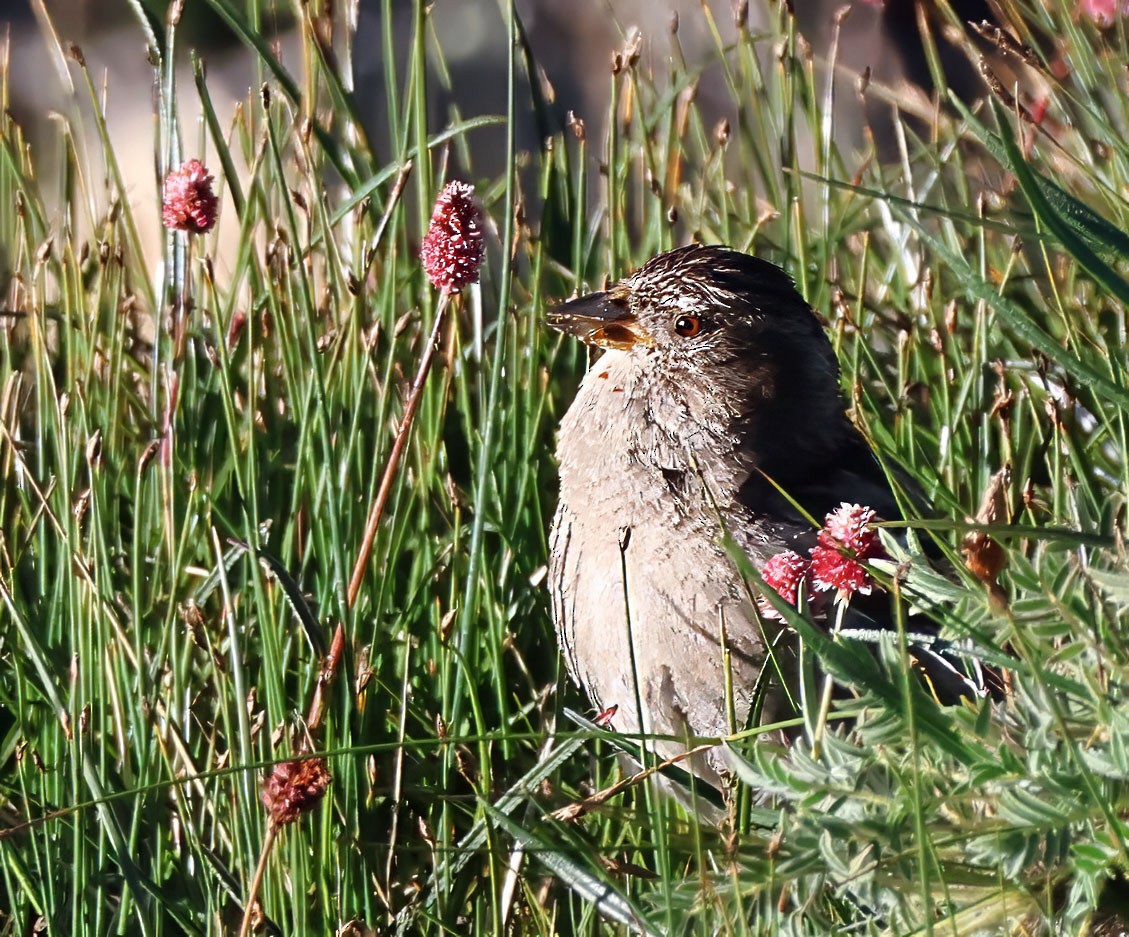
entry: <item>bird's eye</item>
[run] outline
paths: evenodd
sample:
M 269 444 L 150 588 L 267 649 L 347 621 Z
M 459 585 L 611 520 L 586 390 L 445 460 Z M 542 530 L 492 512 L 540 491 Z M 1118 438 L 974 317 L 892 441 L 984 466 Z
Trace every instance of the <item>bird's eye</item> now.
M 699 334 L 702 328 L 702 321 L 699 316 L 691 315 L 681 315 L 675 320 L 674 328 L 677 334 L 684 337 L 691 338 Z

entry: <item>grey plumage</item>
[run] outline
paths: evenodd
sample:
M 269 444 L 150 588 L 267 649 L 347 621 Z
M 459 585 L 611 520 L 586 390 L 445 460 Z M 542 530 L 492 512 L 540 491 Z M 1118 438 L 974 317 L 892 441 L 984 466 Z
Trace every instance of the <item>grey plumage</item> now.
M 817 519 L 845 500 L 866 502 L 888 517 L 896 514 L 887 483 L 862 439 L 843 414 L 835 355 L 817 319 L 781 269 L 745 254 L 724 248 L 691 246 L 657 256 L 609 291 L 568 303 L 550 312 L 549 324 L 607 349 L 589 370 L 560 427 L 560 498 L 551 533 L 550 582 L 553 618 L 570 673 L 599 709 L 618 706 L 613 725 L 622 732 L 686 737 L 723 735 L 742 727 L 759 692 L 762 722 L 789 715 L 783 684 L 794 670 L 791 636 L 756 616 L 747 589 L 720 543 L 722 523 L 758 566 L 781 549 L 805 549 L 815 538 L 811 526 L 764 476 L 768 475 Z M 695 773 L 716 786 L 725 765 L 718 757 L 705 757 L 691 765 Z M 730 650 L 734 711 L 727 710 L 723 639 Z M 686 748 L 678 741 L 658 741 L 653 748 L 665 757 Z M 777 667 L 769 661 L 768 646 L 775 647 Z

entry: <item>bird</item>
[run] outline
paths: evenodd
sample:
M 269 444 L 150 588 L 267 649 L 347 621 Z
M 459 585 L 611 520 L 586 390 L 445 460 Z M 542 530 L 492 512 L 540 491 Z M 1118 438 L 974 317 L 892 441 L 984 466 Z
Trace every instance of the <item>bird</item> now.
M 730 736 L 754 714 L 762 725 L 794 715 L 790 682 L 797 669 L 795 637 L 788 629 L 757 612 L 749 589 L 724 542 L 726 532 L 757 568 L 785 549 L 802 551 L 817 542 L 813 523 L 846 501 L 867 505 L 886 520 L 901 516 L 890 484 L 866 441 L 846 415 L 835 352 L 818 318 L 784 270 L 765 260 L 727 247 L 692 244 L 657 255 L 610 288 L 557 305 L 547 313 L 547 325 L 604 351 L 588 370 L 561 421 L 558 438 L 559 497 L 550 532 L 549 583 L 551 614 L 569 674 L 619 733 L 648 738 L 650 750 L 663 759 L 686 754 L 691 738 Z M 722 791 L 729 777 L 724 752 L 713 749 L 688 759 L 690 773 Z

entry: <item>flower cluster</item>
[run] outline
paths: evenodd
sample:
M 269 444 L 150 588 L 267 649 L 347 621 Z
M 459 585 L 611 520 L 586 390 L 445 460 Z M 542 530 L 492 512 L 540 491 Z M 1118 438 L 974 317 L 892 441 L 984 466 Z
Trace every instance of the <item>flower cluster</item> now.
M 813 580 L 816 588 L 821 591 L 835 590 L 842 601 L 855 592 L 870 594 L 874 582 L 859 561 L 887 557 L 873 525 L 876 515 L 872 509 L 844 503 L 838 509 L 827 516 L 824 527 L 818 535 L 818 545 L 810 550 Z
M 274 825 L 279 826 L 294 822 L 317 805 L 324 795 L 332 778 L 328 771 L 325 760 L 321 758 L 309 758 L 304 760 L 283 762 L 276 765 L 264 782 L 261 797 Z
M 162 220 L 167 228 L 193 233 L 205 233 L 215 225 L 218 200 L 212 188 L 213 177 L 198 159 L 190 159 L 179 168 L 170 172 L 165 179 L 163 187 L 163 203 Z
M 421 244 L 419 255 L 426 274 L 434 286 L 445 293 L 454 293 L 477 281 L 485 250 L 482 209 L 473 195 L 474 186 L 453 180 L 447 184 L 436 200 L 428 231 Z
M 887 558 L 874 527 L 876 513 L 870 508 L 844 502 L 826 517 L 815 547 L 809 551 L 809 559 L 790 550 L 776 554 L 765 563 L 761 571 L 764 582 L 792 606 L 797 604 L 801 587 L 805 588 L 805 600 L 809 605 L 816 603 L 827 593 L 834 591 L 839 602 L 846 602 L 854 593 L 869 594 L 875 583 L 860 561 Z M 781 617 L 763 598 L 758 606 L 764 616 L 777 619 Z
M 793 606 L 797 605 L 801 587 L 805 587 L 805 600 L 809 603 L 814 596 L 811 588 L 810 561 L 794 551 L 784 551 L 769 558 L 761 569 L 761 575 L 767 585 L 777 592 L 784 601 Z M 757 603 L 762 615 L 768 619 L 782 620 L 782 616 L 763 598 Z

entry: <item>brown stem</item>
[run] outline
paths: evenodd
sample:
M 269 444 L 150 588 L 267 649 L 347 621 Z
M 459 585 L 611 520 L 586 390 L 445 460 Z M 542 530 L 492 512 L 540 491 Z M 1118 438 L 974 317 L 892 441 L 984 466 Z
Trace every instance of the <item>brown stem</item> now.
M 280 828 L 272 820 L 268 822 L 268 827 L 258 862 L 245 903 L 244 914 L 239 932 L 239 937 L 248 937 L 251 931 L 252 921 L 258 900 L 258 895 L 265 873 L 268 860 Z
M 350 608 L 354 606 L 372 550 L 376 535 L 406 442 L 430 367 L 438 337 L 450 299 L 451 294 L 444 290 L 440 295 L 432 330 L 423 349 L 418 369 L 410 390 L 399 428 L 387 461 L 378 491 L 369 513 L 362 543 L 354 567 L 347 593 L 347 603 Z
M 685 760 L 717 748 L 720 743 L 711 742 L 697 746 L 667 759 L 656 765 L 651 766 L 617 782 L 609 787 L 599 791 L 580 801 L 570 804 L 551 812 L 550 816 L 563 822 L 571 822 L 623 791 L 638 784 L 667 767 L 675 765 Z
M 315 688 L 307 720 L 307 731 L 312 734 L 318 730 L 324 717 L 325 703 L 329 690 L 335 680 L 340 669 L 341 658 L 344 650 L 344 631 L 343 624 L 339 622 L 336 628 L 329 652 L 324 660 Z
M 400 199 L 413 167 L 413 162 L 410 158 L 401 166 L 396 180 L 390 192 L 384 212 L 374 232 L 369 249 L 370 253 L 374 253 L 377 246 L 381 241 L 392 214 Z M 366 276 L 369 263 L 366 263 Z

